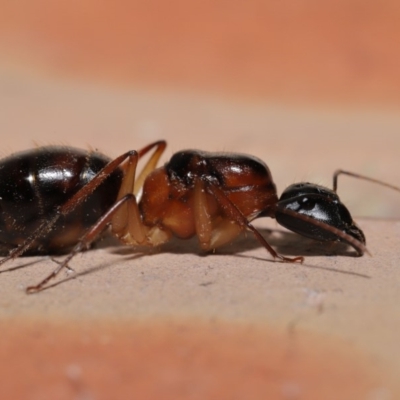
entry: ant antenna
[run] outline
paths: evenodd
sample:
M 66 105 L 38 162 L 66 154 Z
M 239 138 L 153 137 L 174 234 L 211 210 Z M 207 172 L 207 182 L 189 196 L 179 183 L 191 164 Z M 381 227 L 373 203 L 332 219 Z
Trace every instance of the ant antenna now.
M 360 174 L 358 174 L 343 170 L 338 170 L 334 172 L 333 181 L 333 190 L 336 194 L 337 190 L 337 186 L 338 176 L 341 174 L 346 175 L 378 184 L 380 185 L 391 189 L 400 192 L 400 188 L 395 186 L 376 179 L 371 178 Z

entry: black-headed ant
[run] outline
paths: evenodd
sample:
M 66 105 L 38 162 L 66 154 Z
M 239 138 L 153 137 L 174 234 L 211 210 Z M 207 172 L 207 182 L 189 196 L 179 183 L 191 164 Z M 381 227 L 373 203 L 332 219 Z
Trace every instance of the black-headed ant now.
M 64 268 L 77 253 L 90 246 L 109 225 L 113 234 L 124 244 L 158 246 L 175 236 L 184 240 L 197 235 L 201 249 L 208 251 L 234 240 L 243 230 L 251 231 L 263 247 L 276 259 L 286 262 L 303 262 L 303 257 L 288 258 L 277 253 L 251 223 L 255 218 L 266 217 L 276 218 L 277 222 L 296 233 L 319 241 L 348 243 L 361 256 L 366 250 L 365 237 L 336 193 L 337 179 L 340 174 L 348 174 L 399 190 L 395 187 L 366 177 L 344 171 L 337 171 L 334 176 L 333 190 L 310 183 L 300 183 L 289 186 L 278 199 L 276 188 L 267 165 L 254 156 L 230 153 L 213 153 L 191 150 L 176 152 L 164 166 L 155 168 L 166 146 L 166 141 L 157 141 L 138 151 L 129 151 L 112 160 L 96 152 L 89 152 L 68 147 L 45 147 L 12 155 L 0 161 L 0 204 L 2 215 L 0 222 L 0 250 L 9 255 L 0 260 L 0 265 L 23 254 L 69 253 L 53 272 L 36 285 L 27 288 L 28 293 L 39 291 Z M 152 149 L 154 151 L 136 179 L 136 168 L 139 160 Z

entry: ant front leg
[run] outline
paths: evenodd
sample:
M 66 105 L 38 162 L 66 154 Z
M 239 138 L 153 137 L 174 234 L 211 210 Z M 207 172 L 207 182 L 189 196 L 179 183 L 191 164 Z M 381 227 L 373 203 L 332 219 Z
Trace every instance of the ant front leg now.
M 274 259 L 278 259 L 285 262 L 303 262 L 304 258 L 300 256 L 292 258 L 285 257 L 277 253 L 260 233 L 247 219 L 245 216 L 234 203 L 230 201 L 228 197 L 224 193 L 217 185 L 210 181 L 206 181 L 205 184 L 207 191 L 212 194 L 229 219 L 229 222 L 233 222 L 240 228 L 236 234 L 231 231 L 232 239 L 242 230 L 246 229 L 252 231 L 256 238 L 260 243 L 271 255 Z
M 194 217 L 196 234 L 198 238 L 200 246 L 203 250 L 208 251 L 219 247 L 230 242 L 238 236 L 243 229 L 238 223 L 234 222 L 230 219 L 224 218 L 217 223 L 213 223 L 211 215 L 210 195 L 206 189 L 206 183 L 201 179 L 197 179 L 195 183 L 194 194 Z

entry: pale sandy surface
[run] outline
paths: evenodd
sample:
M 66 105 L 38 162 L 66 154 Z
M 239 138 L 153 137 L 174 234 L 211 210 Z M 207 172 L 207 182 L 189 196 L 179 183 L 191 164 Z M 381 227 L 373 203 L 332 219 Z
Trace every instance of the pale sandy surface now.
M 27 296 L 22 289 L 37 281 L 55 266 L 46 258 L 24 258 L 8 264 L 1 276 L 0 318 L 4 333 L 0 350 L 19 369 L 22 365 L 38 395 L 52 393 L 61 398 L 70 392 L 86 390 L 97 399 L 116 390 L 114 385 L 121 380 L 120 395 L 127 396 L 133 386 L 150 398 L 157 398 L 166 391 L 174 398 L 236 398 L 228 389 L 230 378 L 234 379 L 233 393 L 249 390 L 246 385 L 258 375 L 252 398 L 262 398 L 266 395 L 284 399 L 319 398 L 354 398 L 393 399 L 397 389 L 393 379 L 400 371 L 399 334 L 399 248 L 398 196 L 361 183 L 343 179 L 340 189 L 354 215 L 373 216 L 377 213 L 390 219 L 359 218 L 373 257 L 354 258 L 339 249 L 340 256 L 328 256 L 333 250 L 286 232 L 272 221 L 259 221 L 256 225 L 278 251 L 286 255 L 305 255 L 304 265 L 289 265 L 271 262 L 267 254 L 249 234 L 214 255 L 201 256 L 195 242 L 173 241 L 149 256 L 123 248 L 109 240 L 101 243 L 100 248 L 76 257 L 72 264 L 77 273 L 76 280 L 61 276 L 62 282 L 37 295 Z M 136 148 L 159 138 L 168 138 L 167 158 L 176 150 L 187 147 L 247 152 L 267 160 L 279 189 L 302 178 L 330 185 L 331 172 L 338 166 L 384 178 L 396 184 L 399 120 L 394 114 L 300 110 L 260 103 L 243 103 L 185 93 L 164 93 L 106 89 L 23 77 L 4 70 L 1 77 L 1 128 L 5 152 L 32 147 L 32 140 L 40 144 L 57 143 L 98 148 L 114 156 L 130 148 Z M 140 385 L 132 376 L 132 369 L 144 369 L 147 384 Z M 181 358 L 179 351 L 195 354 L 186 361 L 200 369 L 195 373 Z M 215 347 L 214 351 L 197 366 L 196 357 Z M 265 368 L 275 370 L 278 378 L 265 380 Z M 231 358 L 249 367 L 238 371 L 231 364 Z M 174 376 L 165 384 L 163 374 L 172 368 Z M 3 388 L 13 393 L 14 377 Z M 110 377 L 106 365 L 113 365 L 114 379 Z M 42 369 L 31 371 L 35 363 L 46 365 Z M 36 350 L 23 350 L 20 340 Z M 286 362 L 287 353 L 293 351 L 293 361 Z M 17 385 L 23 397 L 29 390 Z M 220 350 L 219 340 L 228 348 Z M 188 390 L 196 383 L 199 389 Z M 351 371 L 344 374 L 343 365 Z M 137 358 L 130 352 L 143 354 Z M 237 372 L 242 378 L 232 378 Z
M 338 167 L 366 174 L 399 185 L 400 117 L 397 110 L 400 99 L 398 36 L 399 8 L 396 1 L 297 2 L 249 1 L 245 3 L 205 2 L 119 0 L 111 3 L 25 0 L 18 2 L 0 1 L 0 155 L 40 145 L 57 144 L 98 149 L 112 157 L 162 138 L 169 142 L 162 162 L 183 148 L 250 153 L 264 159 L 269 166 L 280 194 L 288 184 L 304 180 L 330 186 L 333 171 Z M 186 242 L 174 240 L 151 254 L 122 247 L 110 238 L 98 244 L 98 248 L 76 257 L 71 264 L 77 275 L 62 275 L 55 285 L 37 295 L 27 296 L 23 288 L 38 281 L 55 266 L 47 257 L 22 258 L 4 266 L 0 275 L 0 398 L 39 399 L 256 399 L 281 399 L 285 400 L 340 399 L 393 400 L 399 398 L 400 350 L 399 273 L 400 195 L 375 186 L 345 178 L 339 182 L 339 193 L 365 233 L 372 257 L 354 258 L 346 249 L 328 248 L 289 233 L 270 220 L 256 221 L 256 226 L 277 250 L 287 256 L 305 255 L 304 265 L 275 264 L 250 234 L 213 254 L 203 256 L 194 240 Z

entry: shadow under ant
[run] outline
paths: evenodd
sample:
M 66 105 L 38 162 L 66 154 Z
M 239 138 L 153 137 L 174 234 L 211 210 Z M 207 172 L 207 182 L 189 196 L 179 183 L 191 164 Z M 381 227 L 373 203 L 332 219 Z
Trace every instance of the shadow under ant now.
M 143 246 L 120 246 L 117 240 L 111 237 L 98 244 L 95 248 L 103 248 L 115 246 L 111 253 L 121 255 L 128 255 L 138 250 L 149 255 L 154 253 L 189 254 L 193 254 L 201 256 L 207 256 L 211 254 L 222 255 L 233 255 L 261 248 L 263 248 L 261 244 L 255 240 L 250 232 L 245 232 L 232 242 L 220 247 L 212 252 L 205 252 L 200 249 L 196 237 L 185 241 L 174 238 L 157 248 L 150 248 Z M 268 239 L 268 243 L 278 251 L 281 255 L 302 256 L 342 256 L 357 257 L 355 251 L 349 248 L 347 244 L 341 242 L 335 243 L 325 243 L 306 238 L 291 232 L 280 230 L 263 228 L 258 230 L 262 235 Z M 267 255 L 265 260 L 275 262 L 273 259 L 269 260 Z
M 196 238 L 184 241 L 174 238 L 158 248 L 133 247 L 125 246 L 118 246 L 118 242 L 111 238 L 116 246 L 110 253 L 126 256 L 128 260 L 137 259 L 135 252 L 140 249 L 140 253 L 144 256 L 149 256 L 161 253 L 180 254 L 193 254 L 201 257 L 233 255 L 242 258 L 275 263 L 275 260 L 252 255 L 240 254 L 254 249 L 262 248 L 261 244 L 253 239 L 250 233 L 243 233 L 233 242 L 219 248 L 214 252 L 202 252 L 199 248 L 198 243 Z M 316 256 L 339 256 L 358 257 L 354 250 L 350 249 L 349 246 L 342 242 L 334 243 L 325 243 L 306 238 L 288 231 L 264 228 L 258 229 L 263 236 L 268 238 L 268 242 L 281 254 L 296 256 L 305 256 L 307 261 L 308 257 Z M 324 270 L 339 273 L 370 279 L 369 275 L 356 272 L 309 264 L 305 262 L 301 264 L 294 263 L 296 268 L 301 267 Z
M 187 253 L 202 256 L 196 249 L 197 244 L 195 240 L 191 241 L 189 248 L 181 245 L 179 240 L 174 240 L 167 245 L 163 246 L 162 251 L 154 251 L 154 248 L 146 251 L 132 253 L 136 250 L 131 247 L 122 247 L 120 246 L 111 250 L 111 254 L 126 255 L 125 260 L 139 260 L 143 257 L 147 257 L 164 252 L 175 254 L 182 254 Z M 95 266 L 83 271 L 76 272 L 74 269 L 73 273 L 62 279 L 52 283 L 42 289 L 44 291 L 48 290 L 62 284 L 80 277 L 110 268 L 115 265 L 114 260 L 101 265 Z M 250 240 L 245 238 L 244 241 L 246 245 L 227 252 L 219 251 L 212 256 L 234 255 L 240 258 L 249 258 L 254 260 L 275 263 L 274 260 L 254 256 L 250 256 L 236 253 L 239 251 L 243 251 L 262 246 L 247 245 Z M 337 269 L 324 266 L 313 265 L 305 263 L 301 264 L 296 263 L 293 267 L 298 268 L 306 268 L 317 269 L 335 273 L 344 274 L 367 279 L 371 279 L 371 277 L 367 275 L 355 272 Z M 205 283 L 201 283 L 200 286 L 208 286 L 215 282 L 207 282 Z M 203 256 L 207 255 L 209 253 L 204 253 Z M 286 265 L 290 265 L 288 262 Z
M 174 238 L 170 241 L 157 248 L 150 248 L 142 246 L 121 246 L 119 241 L 111 235 L 103 235 L 88 251 L 96 249 L 108 249 L 111 254 L 126 256 L 124 260 L 137 260 L 141 258 L 161 253 L 180 254 L 193 254 L 201 257 L 233 255 L 239 258 L 250 259 L 275 263 L 273 259 L 266 258 L 242 253 L 263 247 L 249 233 L 245 232 L 234 241 L 219 248 L 213 253 L 200 251 L 196 237 L 185 241 Z M 297 256 L 302 255 L 308 258 L 314 256 L 355 256 L 355 252 L 343 243 L 328 244 L 309 239 L 288 231 L 264 228 L 259 229 L 259 231 L 280 254 Z M 115 262 L 111 261 L 82 271 L 77 272 L 70 267 L 73 273 L 41 289 L 47 290 L 74 279 L 100 271 L 113 266 Z M 300 264 L 294 263 L 296 268 L 303 267 L 350 275 L 363 278 L 370 279 L 370 276 L 361 273 L 305 263 Z M 23 264 L 11 267 L 0 271 L 0 273 L 9 272 L 25 268 L 43 261 L 43 259 L 36 259 Z M 51 257 L 46 256 L 54 262 L 58 262 L 53 256 L 62 258 L 63 254 L 56 254 Z
M 42 288 L 42 291 L 45 291 L 67 282 L 73 280 L 77 278 L 110 268 L 115 265 L 115 261 L 110 261 L 90 268 L 86 270 L 77 272 L 74 269 L 70 268 L 72 272 L 66 277 L 52 283 Z M 137 253 L 130 259 L 140 259 L 148 254 L 142 253 Z M 55 260 L 52 261 L 56 262 Z
M 34 259 L 36 260 L 31 260 L 25 263 L 13 266 L 6 269 L 4 269 L 0 270 L 0 274 L 8 272 L 17 271 L 15 270 L 23 269 L 41 262 L 42 261 L 44 261 L 41 259 Z

